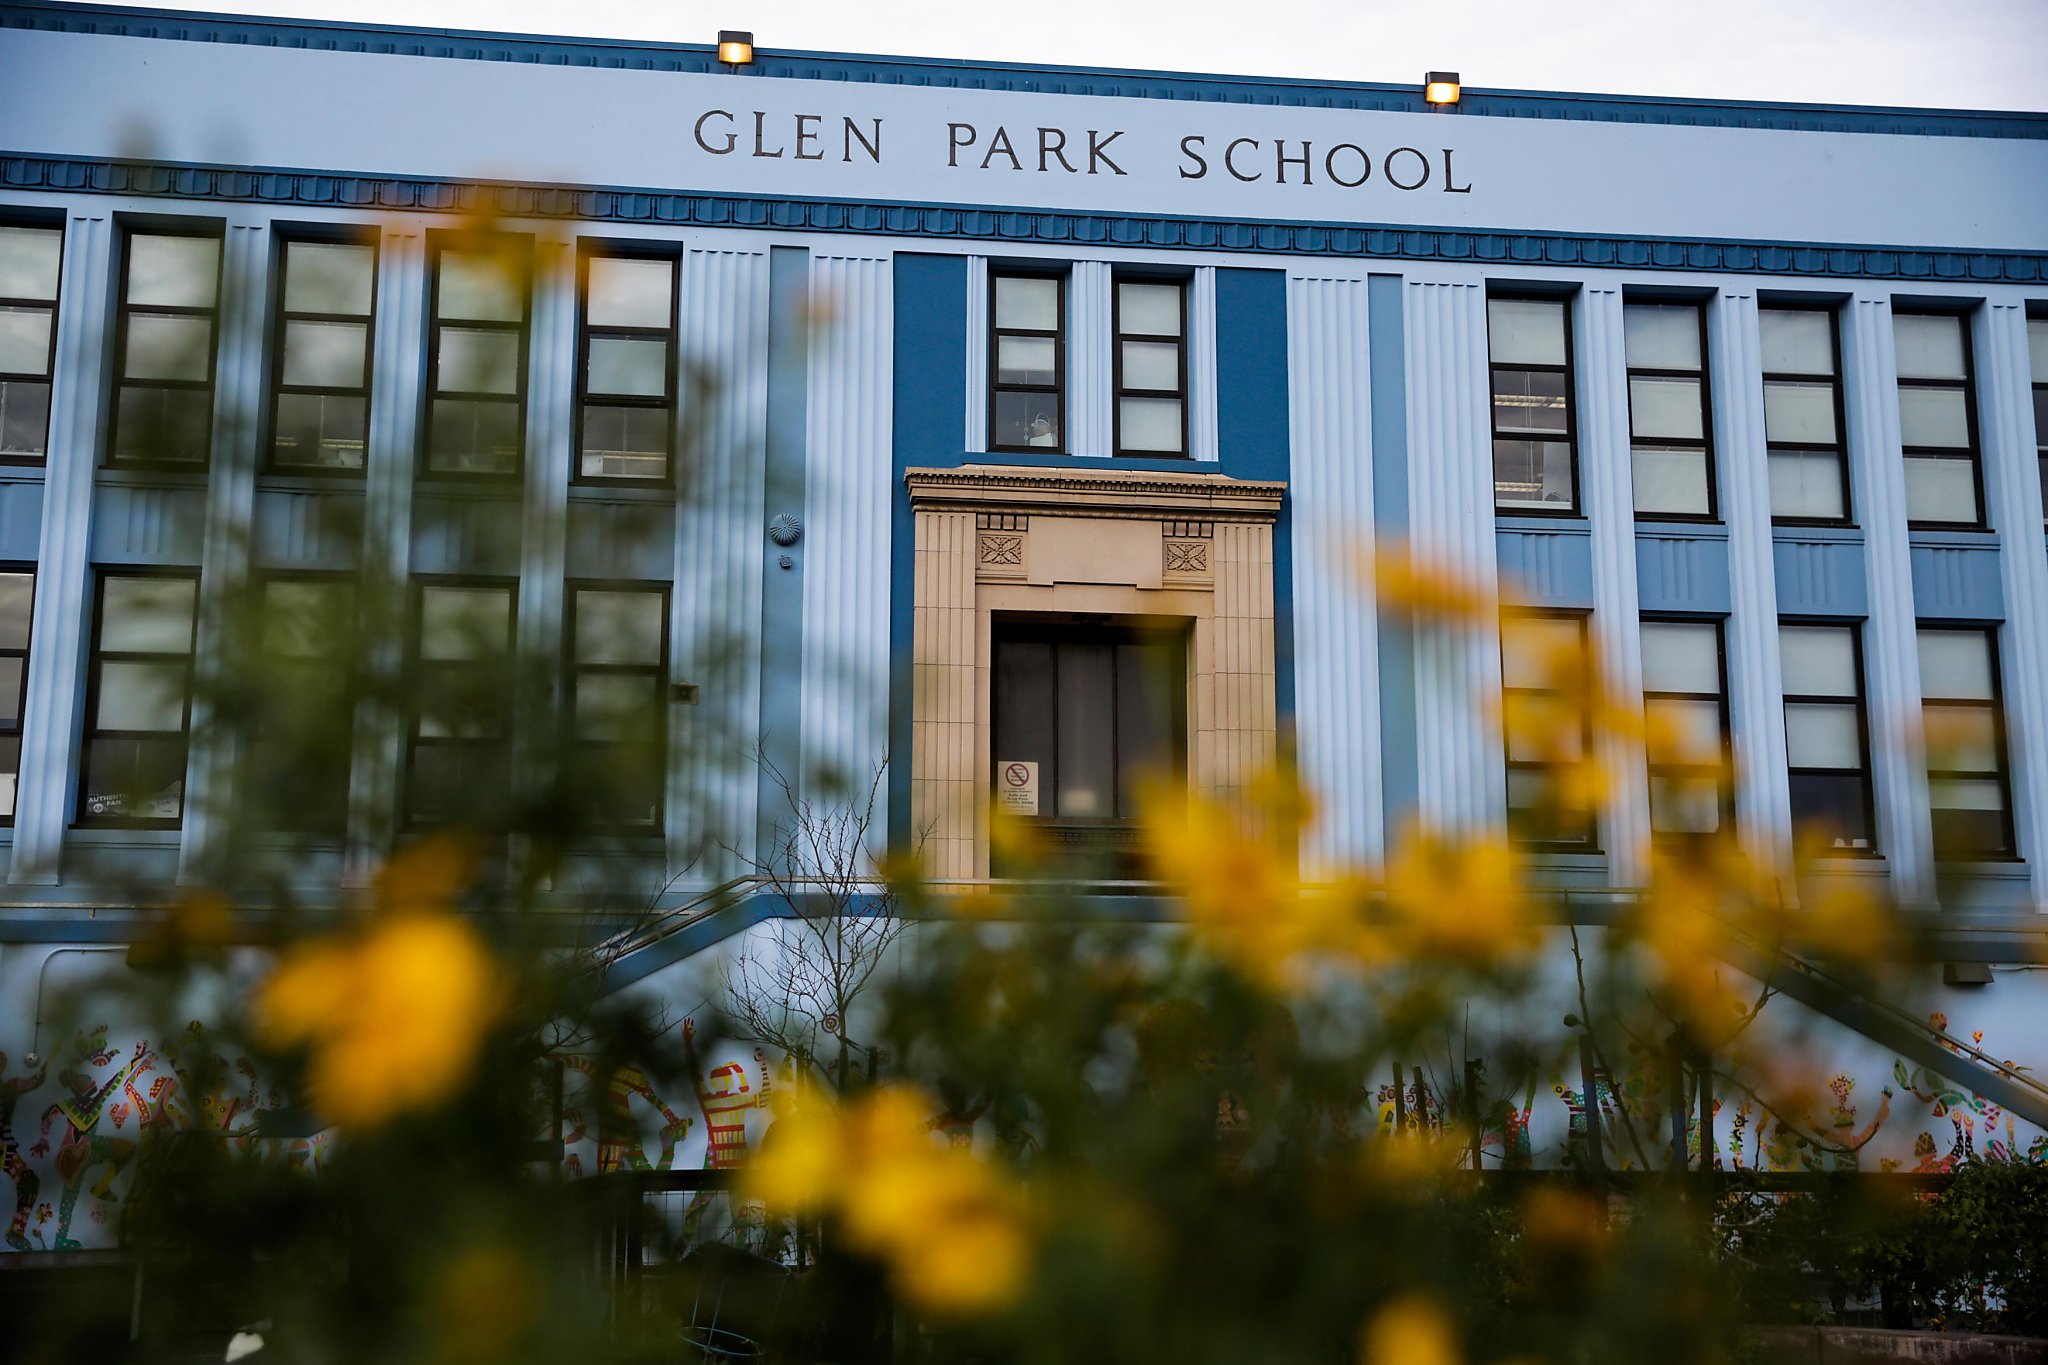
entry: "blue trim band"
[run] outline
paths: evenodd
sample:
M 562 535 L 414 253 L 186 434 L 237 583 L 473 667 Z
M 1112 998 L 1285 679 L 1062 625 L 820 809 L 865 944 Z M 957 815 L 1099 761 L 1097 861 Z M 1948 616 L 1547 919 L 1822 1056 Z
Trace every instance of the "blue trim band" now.
M 763 561 L 759 627 L 760 685 L 755 859 L 774 863 L 778 829 L 788 827 L 794 815 L 784 783 L 801 790 L 803 632 L 788 625 L 803 620 L 804 543 L 782 548 L 761 529 Z M 804 512 L 807 477 L 808 323 L 809 252 L 802 247 L 776 246 L 770 249 L 769 288 L 768 402 L 764 449 L 765 508 L 768 518 Z
M 725 74 L 732 78 L 781 78 L 855 83 L 1357 110 L 1429 113 L 1418 84 L 1341 81 L 757 49 L 753 65 L 735 72 L 718 63 L 712 45 L 375 25 L 103 5 L 28 2 L 0 4 L 0 28 L 285 48 L 579 67 Z M 1466 86 L 1456 110 L 1463 116 L 1902 135 L 2048 139 L 2048 115 L 2023 112 L 1757 102 L 1538 91 L 1480 91 Z
M 0 152 L 0 189 L 121 194 L 145 197 L 392 211 L 735 227 L 1046 244 L 1207 250 L 1514 266 L 1537 265 L 1831 277 L 2032 284 L 2048 280 L 2048 253 L 1951 251 L 1844 244 L 1765 243 L 1718 239 L 1541 234 L 1431 227 L 1123 215 L 950 205 L 730 196 L 609 187 L 576 187 L 340 174 L 320 171 L 132 162 Z

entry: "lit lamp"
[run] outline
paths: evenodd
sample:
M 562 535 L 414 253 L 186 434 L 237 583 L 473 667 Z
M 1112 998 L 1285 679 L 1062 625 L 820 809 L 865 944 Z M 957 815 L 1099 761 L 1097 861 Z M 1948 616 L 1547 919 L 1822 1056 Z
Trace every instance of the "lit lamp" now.
M 753 33 L 744 31 L 719 31 L 717 41 L 717 55 L 719 61 L 730 66 L 739 66 L 751 64 L 754 58 Z
M 1440 108 L 1456 105 L 1460 101 L 1461 91 L 1460 75 L 1455 72 L 1430 72 L 1425 75 L 1424 100 L 1431 105 Z

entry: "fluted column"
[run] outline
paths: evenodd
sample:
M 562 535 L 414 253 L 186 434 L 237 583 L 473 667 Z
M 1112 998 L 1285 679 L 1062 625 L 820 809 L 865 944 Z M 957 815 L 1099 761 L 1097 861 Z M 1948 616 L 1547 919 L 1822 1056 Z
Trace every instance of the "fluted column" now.
M 1792 821 L 1783 712 L 1767 443 L 1764 421 L 1760 325 L 1754 291 L 1746 287 L 1724 289 L 1711 304 L 1708 320 L 1716 463 L 1729 538 L 1730 614 L 1725 631 L 1737 830 L 1743 849 L 1765 866 L 1784 867 L 1790 854 Z
M 1383 830 L 1376 617 L 1370 585 L 1354 566 L 1366 563 L 1374 524 L 1368 349 L 1367 281 L 1361 278 L 1317 278 L 1291 275 L 1288 281 L 1291 489 L 1296 511 L 1293 541 L 1295 597 L 1295 692 L 1301 729 L 1318 737 L 1298 754 L 1302 776 L 1321 813 L 1301 853 L 1308 876 L 1327 876 L 1345 867 L 1381 861 Z
M 1216 285 L 1216 268 L 1212 266 L 1197 267 L 1188 285 L 1185 338 L 1187 350 L 1189 455 L 1198 462 L 1215 462 L 1221 457 L 1218 424 L 1219 376 Z
M 2048 906 L 2048 544 L 2041 533 L 2042 497 L 2031 383 L 2031 369 L 2024 299 L 1996 299 L 1979 312 L 1973 341 L 1979 368 L 1980 425 L 1989 520 L 2000 531 L 2002 584 L 2006 614 L 2000 648 L 2018 849 L 2031 865 L 2031 896 L 2038 906 Z
M 962 451 L 969 453 L 984 453 L 988 450 L 990 417 L 988 406 L 990 347 L 990 288 L 988 259 L 983 256 L 968 256 L 966 260 L 966 325 L 967 353 L 965 369 L 966 391 L 964 408 L 965 424 Z
M 180 844 L 179 881 L 203 881 L 209 861 L 217 853 L 233 798 L 234 735 L 220 723 L 215 704 L 227 677 L 236 608 L 247 586 L 263 393 L 266 287 L 272 235 L 266 220 L 231 220 L 226 224 L 221 261 L 221 295 L 213 419 L 195 643 L 195 675 L 191 714 L 191 741 Z
M 388 223 L 380 234 L 364 503 L 363 600 L 373 623 L 363 663 L 376 677 L 397 678 L 404 665 L 405 623 L 409 618 L 412 501 L 423 385 L 427 258 L 424 233 L 417 223 Z M 359 885 L 390 847 L 395 834 L 398 776 L 403 759 L 404 717 L 396 707 L 362 705 L 357 711 L 350 779 L 350 809 L 345 879 Z
M 1468 582 L 1492 585 L 1497 575 L 1489 417 L 1485 288 L 1476 276 L 1409 276 L 1404 313 L 1410 388 L 1408 426 L 1411 523 L 1414 547 L 1421 557 Z M 1417 642 L 1417 709 L 1418 809 L 1424 824 L 1448 830 L 1500 830 L 1505 824 L 1504 754 L 1498 727 L 1488 722 L 1500 696 L 1501 674 L 1497 630 L 1439 626 L 1419 631 Z
M 1112 345 L 1112 273 L 1108 262 L 1084 261 L 1074 263 L 1067 286 L 1066 368 L 1066 450 L 1076 456 L 1105 457 L 1114 452 Z
M 1606 689 L 1617 703 L 1639 714 L 1642 708 L 1642 665 L 1635 549 L 1629 405 L 1621 292 L 1617 285 L 1586 285 L 1575 309 L 1579 462 L 1582 503 L 1590 522 L 1594 609 L 1590 626 Z M 1610 884 L 1638 887 L 1647 881 L 1650 827 L 1646 762 L 1640 744 L 1602 725 L 1595 757 L 1611 775 L 1611 794 L 1601 814 L 1602 836 L 1607 853 Z
M 1933 893 L 1933 851 L 1928 789 L 1919 726 L 1922 699 L 1918 659 L 1891 307 L 1889 294 L 1858 292 L 1848 306 L 1843 331 L 1845 386 L 1852 488 L 1857 518 L 1864 528 L 1870 611 L 1863 637 L 1870 723 L 1872 775 L 1879 848 L 1886 858 L 1894 894 L 1904 903 L 1925 902 Z
M 768 385 L 769 257 L 765 250 L 690 250 L 683 263 L 681 336 L 685 362 L 702 368 L 711 389 L 700 411 L 681 414 L 700 468 L 681 471 L 671 614 L 673 680 L 699 686 L 699 704 L 670 707 L 671 758 L 667 808 L 669 872 L 672 879 L 715 880 L 741 867 L 753 852 L 757 818 L 760 654 L 754 633 L 760 629 L 765 527 L 765 438 Z
M 814 256 L 811 262 L 811 317 L 822 319 L 811 334 L 808 364 L 808 449 L 830 455 L 806 467 L 804 515 L 807 570 L 803 582 L 803 680 L 801 690 L 802 780 L 815 800 L 831 800 L 840 784 L 858 798 L 881 764 L 887 748 L 889 605 L 892 506 L 893 270 L 888 256 Z M 888 832 L 878 827 L 870 832 L 879 846 Z M 909 754 L 889 757 L 907 766 Z
M 62 261 L 49 436 L 17 784 L 15 822 L 9 881 L 16 884 L 55 884 L 60 878 L 61 843 L 75 800 L 82 672 L 90 614 L 88 561 L 100 401 L 110 346 L 115 233 L 110 210 L 94 203 L 67 213 Z

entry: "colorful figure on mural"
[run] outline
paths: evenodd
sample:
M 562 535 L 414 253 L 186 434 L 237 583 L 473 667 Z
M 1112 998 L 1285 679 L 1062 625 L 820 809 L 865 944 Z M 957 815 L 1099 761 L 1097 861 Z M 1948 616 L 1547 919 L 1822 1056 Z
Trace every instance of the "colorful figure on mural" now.
M 735 1169 L 744 1165 L 749 1150 L 746 1129 L 747 1110 L 771 1107 L 772 1086 L 764 1055 L 757 1049 L 756 1060 L 761 1067 L 762 1087 L 759 1093 L 753 1092 L 744 1066 L 738 1062 L 725 1063 L 704 1073 L 694 1042 L 694 1019 L 685 1019 L 683 1027 L 686 1055 L 696 1083 L 697 1100 L 705 1120 L 707 1139 L 705 1169 Z
M 595 1171 L 599 1174 L 620 1170 L 665 1170 L 673 1168 L 678 1148 L 693 1122 L 670 1108 L 654 1089 L 648 1077 L 637 1067 L 621 1066 L 604 1077 L 605 1093 L 600 1103 Z M 664 1122 L 658 1133 L 660 1155 L 653 1163 L 649 1161 L 632 1114 L 631 1101 L 636 1097 L 659 1112 Z M 600 1076 L 594 1061 L 586 1056 L 565 1056 L 564 1064 L 595 1080 Z M 587 1131 L 580 1108 L 565 1108 L 565 1115 L 576 1123 L 575 1131 L 565 1139 L 565 1145 L 580 1140 Z M 580 1174 L 580 1157 L 567 1158 L 571 1174 Z
M 33 1074 L 4 1080 L 8 1056 L 0 1051 L 0 1169 L 12 1182 L 15 1194 L 15 1209 L 5 1237 L 6 1245 L 17 1251 L 31 1250 L 26 1234 L 30 1212 L 39 1188 L 39 1178 L 21 1155 L 21 1147 L 11 1127 L 14 1111 L 21 1096 L 43 1084 L 47 1074 L 47 1063 Z M 49 1206 L 44 1204 L 43 1209 L 47 1216 Z
M 1482 1125 L 1482 1151 L 1489 1148 L 1496 1149 L 1502 1170 L 1525 1170 L 1533 1166 L 1533 1152 L 1530 1131 L 1530 1124 L 1538 1082 L 1532 1074 L 1526 1089 L 1521 1107 L 1517 1110 L 1509 1099 L 1503 1098 L 1494 1104 Z
M 95 1199 L 114 1202 L 113 1184 L 136 1152 L 135 1141 L 103 1135 L 97 1130 L 109 1100 L 141 1068 L 150 1054 L 147 1039 L 138 1042 L 129 1061 L 96 1087 L 89 1068 L 111 1063 L 115 1054 L 105 1048 L 105 1029 L 103 1025 L 92 1034 L 81 1035 L 76 1044 L 78 1066 L 65 1068 L 58 1078 L 72 1095 L 53 1104 L 43 1114 L 39 1139 L 30 1154 L 39 1157 L 50 1152 L 50 1130 L 55 1119 L 63 1118 L 67 1125 L 58 1140 L 54 1165 L 61 1184 L 58 1220 L 54 1241 L 57 1250 L 73 1250 L 82 1246 L 69 1236 L 79 1194 L 89 1174 L 104 1166 L 104 1171 L 90 1188 Z

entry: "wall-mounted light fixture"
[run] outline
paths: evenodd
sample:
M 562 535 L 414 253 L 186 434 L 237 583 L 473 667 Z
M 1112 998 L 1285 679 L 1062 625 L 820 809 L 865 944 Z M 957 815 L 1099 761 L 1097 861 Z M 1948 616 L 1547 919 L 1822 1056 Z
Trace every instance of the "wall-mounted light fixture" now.
M 1461 96 L 1461 83 L 1459 73 L 1434 71 L 1426 74 L 1423 93 L 1426 102 L 1440 109 L 1457 105 Z
M 752 33 L 744 31 L 719 31 L 717 41 L 717 55 L 720 62 L 735 67 L 750 64 L 754 61 L 754 42 Z

